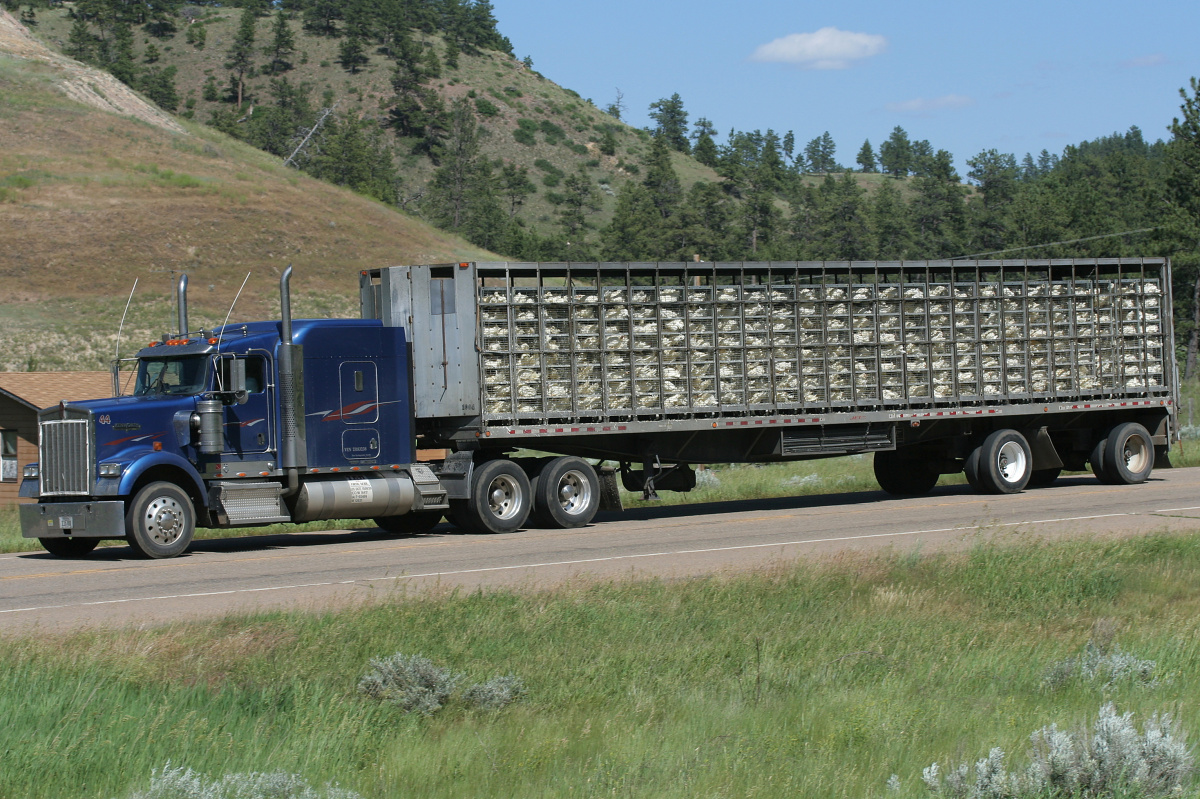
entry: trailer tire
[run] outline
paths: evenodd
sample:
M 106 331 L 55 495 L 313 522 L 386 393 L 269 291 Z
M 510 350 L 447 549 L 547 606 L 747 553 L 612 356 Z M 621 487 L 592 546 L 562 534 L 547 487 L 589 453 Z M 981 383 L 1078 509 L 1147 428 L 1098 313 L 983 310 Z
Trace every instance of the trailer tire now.
M 979 449 L 978 476 L 984 492 L 992 494 L 1009 494 L 1021 492 L 1029 482 L 1032 472 L 1032 453 L 1029 445 L 1023 434 L 1011 429 L 1000 429 L 986 437 Z
M 506 459 L 495 459 L 482 464 L 474 470 L 468 499 L 451 502 L 452 515 L 456 524 L 470 531 L 485 534 L 493 534 L 514 532 L 525 526 L 531 510 L 532 496 L 530 481 L 521 466 Z
M 1107 437 L 1098 441 L 1094 446 L 1088 459 L 1090 468 L 1094 475 L 1101 484 L 1114 484 L 1114 480 L 1106 467 L 1106 458 L 1105 454 L 1107 449 L 1108 441 Z
M 1028 486 L 1030 488 L 1045 488 L 1053 485 L 1062 472 L 1062 468 L 1047 468 L 1049 469 L 1034 470 L 1031 474 Z
M 195 514 L 191 498 L 177 485 L 166 482 L 155 482 L 147 485 L 137 492 L 126 509 L 126 529 L 129 546 L 141 557 L 158 559 L 174 557 L 181 554 L 190 546 L 195 530 Z
M 441 511 L 424 512 L 418 511 L 396 516 L 380 517 L 373 518 L 372 521 L 384 532 L 394 535 L 416 535 L 430 532 L 441 522 L 443 517 Z
M 964 461 L 964 475 L 969 486 L 977 493 L 986 493 L 979 474 L 980 454 L 981 447 L 974 447 Z
M 1155 452 L 1152 437 L 1145 427 L 1137 423 L 1122 423 L 1109 432 L 1104 452 L 1104 468 L 1111 484 L 1140 484 L 1147 480 L 1154 466 Z
M 914 496 L 925 495 L 935 487 L 939 479 L 940 475 L 921 460 L 903 455 L 897 450 L 875 452 L 873 467 L 875 476 L 881 488 L 886 492 L 895 496 Z
M 100 540 L 96 538 L 38 538 L 39 542 L 47 552 L 57 557 L 68 558 L 77 558 L 86 556 L 96 548 Z
M 581 458 L 568 455 L 550 460 L 531 481 L 534 516 L 543 526 L 560 529 L 572 529 L 586 526 L 592 521 L 599 507 L 600 493 L 599 479 L 593 467 Z

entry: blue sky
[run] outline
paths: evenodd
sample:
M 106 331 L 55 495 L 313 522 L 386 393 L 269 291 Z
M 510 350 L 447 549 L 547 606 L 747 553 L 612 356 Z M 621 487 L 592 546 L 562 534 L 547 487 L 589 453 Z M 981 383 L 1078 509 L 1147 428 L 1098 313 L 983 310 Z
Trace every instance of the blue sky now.
M 512 41 L 516 57 L 532 56 L 536 71 L 605 108 L 622 91 L 628 123 L 649 126 L 648 104 L 678 91 L 693 123 L 701 115 L 713 121 L 723 138 L 729 129 L 794 131 L 799 147 L 828 129 L 837 144 L 838 161 L 852 166 L 864 138 L 876 148 L 898 124 L 914 139 L 928 139 L 934 148 L 952 151 L 960 171 L 969 157 L 988 148 L 1021 155 L 1046 149 L 1057 155 L 1067 145 L 1140 126 L 1149 141 L 1169 137 L 1165 128 L 1180 109 L 1179 89 L 1200 72 L 1200 2 L 1177 0 L 1144 4 L 1011 1 L 1005 4 L 879 1 L 816 4 L 765 0 L 729 4 L 676 0 L 613 0 L 554 4 L 529 0 L 493 0 L 500 31 Z

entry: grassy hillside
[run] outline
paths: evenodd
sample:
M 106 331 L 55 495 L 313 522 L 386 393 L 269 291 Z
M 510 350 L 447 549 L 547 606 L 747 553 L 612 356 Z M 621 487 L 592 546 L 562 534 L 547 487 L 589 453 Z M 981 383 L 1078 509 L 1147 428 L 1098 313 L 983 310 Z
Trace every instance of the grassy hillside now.
M 601 227 L 610 216 L 615 194 L 626 181 L 637 178 L 635 171 L 648 145 L 645 133 L 618 122 L 573 91 L 556 84 L 505 53 L 483 50 L 460 55 L 458 68 L 443 67 L 441 77 L 428 82 L 447 107 L 457 98 L 470 99 L 486 132 L 482 147 L 489 158 L 526 167 L 538 190 L 519 213 L 530 225 L 548 231 L 555 225 L 555 205 L 547 199 L 558 187 L 535 162 L 547 163 L 565 174 L 582 170 L 598 185 L 603 207 L 591 221 Z M 289 21 L 297 46 L 292 68 L 281 75 L 293 84 L 307 86 L 314 106 L 337 106 L 337 113 L 383 121 L 394 94 L 391 83 L 394 63 L 378 50 L 368 48 L 369 63 L 353 75 L 338 64 L 339 38 L 315 35 L 305 31 L 298 19 Z M 186 24 L 169 38 L 155 39 L 138 28 L 134 47 L 140 63 L 151 45 L 161 53 L 155 67 L 177 66 L 176 86 L 181 102 L 178 112 L 207 123 L 214 112 L 231 107 L 225 100 L 204 100 L 204 84 L 212 78 L 223 96 L 229 84 L 228 51 L 238 29 L 240 8 L 208 9 L 197 20 L 206 30 L 204 47 L 200 49 L 186 42 Z M 412 143 L 394 139 L 404 183 L 401 192 L 408 199 L 421 194 L 435 167 L 428 158 L 407 152 Z M 65 49 L 72 22 L 66 10 L 40 10 L 35 34 L 53 48 Z M 266 57 L 258 52 L 258 68 L 247 82 L 247 96 L 252 103 L 270 103 L 270 76 L 261 70 Z M 716 173 L 686 157 L 688 164 L 680 175 L 688 184 L 698 178 L 715 181 Z M 443 54 L 445 45 L 440 35 L 412 32 L 418 47 Z M 273 16 L 258 19 L 255 45 L 260 49 L 270 43 Z M 602 155 L 597 144 L 605 128 L 612 128 L 618 145 L 615 155 Z M 523 126 L 532 131 L 532 143 L 522 143 L 513 136 Z
M 277 281 L 287 263 L 295 266 L 296 315 L 355 314 L 358 270 L 395 263 L 452 261 L 494 256 L 383 205 L 285 168 L 274 158 L 201 125 L 179 119 L 180 133 L 148 121 L 87 106 L 66 94 L 72 86 L 90 87 L 94 98 L 115 96 L 104 75 L 37 50 L 8 17 L 0 21 L 0 338 L 0 369 L 98 368 L 112 357 L 118 324 L 134 278 L 140 281 L 126 327 L 125 350 L 170 331 L 175 272 L 189 272 L 194 325 L 220 323 L 247 272 L 252 273 L 235 315 L 243 319 L 278 315 Z

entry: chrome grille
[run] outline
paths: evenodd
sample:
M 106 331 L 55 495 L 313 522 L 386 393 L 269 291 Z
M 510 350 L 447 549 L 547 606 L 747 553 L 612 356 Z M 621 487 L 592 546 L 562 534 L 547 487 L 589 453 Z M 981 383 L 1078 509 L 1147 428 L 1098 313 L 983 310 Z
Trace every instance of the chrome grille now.
M 52 420 L 42 418 L 40 429 L 40 491 L 42 496 L 63 495 L 90 495 L 93 481 L 93 460 L 89 418 L 73 418 Z

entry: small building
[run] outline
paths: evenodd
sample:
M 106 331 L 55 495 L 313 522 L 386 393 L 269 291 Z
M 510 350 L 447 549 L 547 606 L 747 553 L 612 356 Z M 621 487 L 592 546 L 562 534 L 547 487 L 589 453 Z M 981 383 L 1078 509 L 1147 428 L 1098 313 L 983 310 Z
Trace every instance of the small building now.
M 106 372 L 0 372 L 0 507 L 16 503 L 22 467 L 38 460 L 37 413 L 39 409 L 53 405 L 63 400 L 80 400 L 112 396 L 112 375 Z

